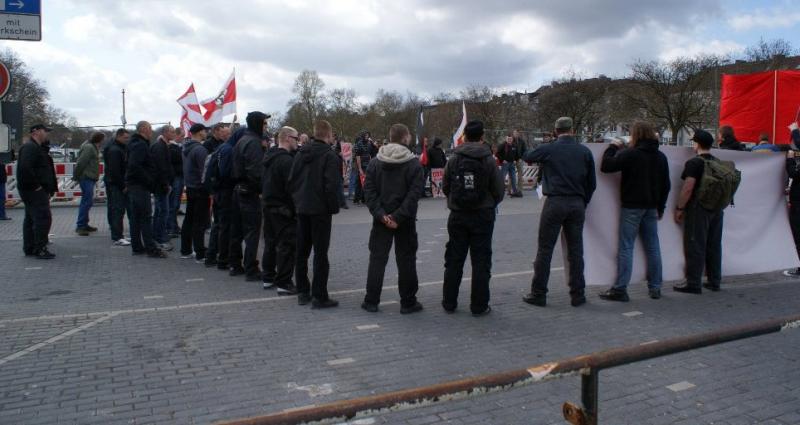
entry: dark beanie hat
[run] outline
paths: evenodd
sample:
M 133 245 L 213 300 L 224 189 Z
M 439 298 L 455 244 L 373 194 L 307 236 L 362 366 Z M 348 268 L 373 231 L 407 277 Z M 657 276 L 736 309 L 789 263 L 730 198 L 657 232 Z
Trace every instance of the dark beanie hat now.
M 258 134 L 262 134 L 264 130 L 263 131 L 264 122 L 271 116 L 259 111 L 249 112 L 246 118 L 246 121 L 248 129 Z

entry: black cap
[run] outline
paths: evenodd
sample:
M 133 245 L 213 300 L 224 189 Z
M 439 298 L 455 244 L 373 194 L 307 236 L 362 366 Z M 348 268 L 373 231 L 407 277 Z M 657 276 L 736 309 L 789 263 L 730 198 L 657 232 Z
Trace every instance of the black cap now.
M 206 131 L 209 129 L 203 124 L 198 123 L 194 124 L 190 127 L 189 132 L 191 134 L 196 134 L 202 131 Z
M 30 131 L 31 133 L 37 130 L 45 130 L 46 132 L 50 132 L 53 130 L 52 129 L 42 124 L 37 124 L 30 127 Z
M 479 141 L 484 134 L 484 125 L 481 121 L 477 120 L 473 120 L 468 122 L 465 128 L 464 133 L 468 141 Z
M 691 140 L 695 142 L 701 146 L 705 148 L 710 148 L 714 142 L 714 138 L 711 134 L 703 130 L 699 129 L 694 132 Z

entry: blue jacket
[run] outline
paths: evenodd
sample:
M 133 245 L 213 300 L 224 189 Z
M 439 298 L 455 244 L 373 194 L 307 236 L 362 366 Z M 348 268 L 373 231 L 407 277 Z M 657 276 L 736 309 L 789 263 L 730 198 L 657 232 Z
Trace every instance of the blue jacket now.
M 186 188 L 194 189 L 203 189 L 202 178 L 206 157 L 209 155 L 207 149 L 199 142 L 189 139 L 184 144 L 182 148 L 183 165 L 183 174 Z
M 591 151 L 576 140 L 574 136 L 561 135 L 554 143 L 541 145 L 534 150 L 526 152 L 523 159 L 527 162 L 539 163 L 542 167 L 544 187 L 543 191 L 544 195 L 553 197 L 562 196 L 578 196 L 582 197 L 587 206 L 596 188 L 595 165 Z

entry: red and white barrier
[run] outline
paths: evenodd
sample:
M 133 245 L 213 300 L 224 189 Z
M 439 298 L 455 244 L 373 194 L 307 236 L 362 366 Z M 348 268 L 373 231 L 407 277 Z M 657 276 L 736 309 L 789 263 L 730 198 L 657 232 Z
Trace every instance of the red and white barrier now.
M 69 201 L 82 196 L 79 184 L 71 179 L 74 172 L 75 163 L 56 163 L 54 165 L 58 187 L 58 191 L 54 194 L 53 201 Z M 21 201 L 17 188 L 16 173 L 16 163 L 6 165 L 6 170 L 8 178 L 6 185 L 6 201 Z M 101 177 L 95 188 L 94 199 L 105 199 L 106 196 L 105 185 Z M 100 163 L 100 175 L 102 176 L 104 172 L 104 165 Z

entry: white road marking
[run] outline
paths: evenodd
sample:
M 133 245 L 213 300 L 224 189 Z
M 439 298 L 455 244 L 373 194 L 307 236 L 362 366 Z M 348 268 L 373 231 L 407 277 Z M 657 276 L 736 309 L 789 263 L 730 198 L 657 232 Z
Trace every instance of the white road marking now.
M 386 302 L 381 302 L 381 305 L 385 306 L 386 305 L 392 305 L 399 304 L 399 302 L 397 301 L 384 301 Z
M 353 363 L 356 361 L 352 358 L 340 358 L 342 359 L 338 359 L 327 361 L 327 365 L 333 366 L 349 364 Z
M 143 298 L 146 300 L 163 299 L 164 297 L 160 295 L 152 295 L 150 296 L 144 296 Z
M 320 396 L 328 395 L 333 393 L 333 385 L 328 383 L 319 385 L 311 385 L 301 386 L 293 382 L 287 383 L 287 387 L 290 392 L 295 391 L 303 391 L 307 392 L 309 396 L 313 398 Z
M 369 325 L 361 325 L 356 327 L 356 329 L 362 331 L 376 329 L 380 328 L 380 326 L 376 324 L 371 324 Z
M 25 270 L 27 271 L 31 271 L 42 270 L 42 267 L 26 267 Z
M 632 312 L 623 313 L 623 316 L 629 317 L 633 317 L 642 315 L 645 314 L 639 311 L 630 311 Z
M 687 390 L 695 387 L 697 386 L 687 381 L 683 381 L 678 383 L 667 386 L 666 388 L 674 392 L 678 392 Z
M 194 278 L 190 279 L 188 279 L 184 280 L 188 283 L 195 282 L 201 282 L 205 280 L 204 278 Z
M 0 366 L 11 361 L 22 357 L 28 354 L 53 344 L 63 339 L 90 328 L 114 317 L 119 314 L 110 313 L 112 314 L 105 315 L 93 321 L 67 331 L 46 340 L 40 343 L 35 344 L 13 354 L 0 358 Z

